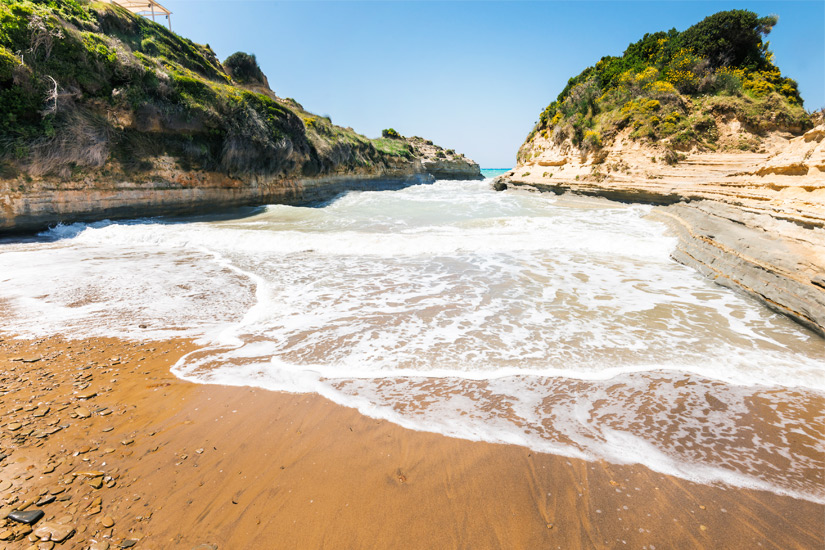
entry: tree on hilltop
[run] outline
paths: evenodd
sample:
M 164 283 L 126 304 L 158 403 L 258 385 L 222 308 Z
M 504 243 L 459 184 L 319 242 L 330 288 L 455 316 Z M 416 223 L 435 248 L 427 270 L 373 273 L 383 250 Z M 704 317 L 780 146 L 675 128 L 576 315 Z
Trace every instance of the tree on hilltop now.
M 696 55 L 708 59 L 714 67 L 729 66 L 756 70 L 765 69 L 769 61 L 767 43 L 763 43 L 763 37 L 767 36 L 778 21 L 778 17 L 774 15 L 760 17 L 755 13 L 748 10 L 730 10 L 711 15 L 681 33 L 680 40 L 682 47 L 691 49 Z

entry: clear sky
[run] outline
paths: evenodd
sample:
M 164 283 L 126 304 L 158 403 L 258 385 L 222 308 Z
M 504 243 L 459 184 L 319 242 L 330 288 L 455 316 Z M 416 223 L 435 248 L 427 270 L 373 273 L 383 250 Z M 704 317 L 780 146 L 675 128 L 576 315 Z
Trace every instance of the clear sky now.
M 529 2 L 497 1 L 375 1 L 159 0 L 172 11 L 173 30 L 197 42 L 210 44 L 222 61 L 236 50 L 255 54 L 274 91 L 281 97 L 292 97 L 314 113 L 331 116 L 334 123 L 350 127 L 370 137 L 377 137 L 383 128 L 392 127 L 404 135 L 420 135 L 472 157 L 484 167 L 512 167 L 518 149 L 543 108 L 557 96 L 568 79 L 606 55 L 621 55 L 628 44 L 641 38 L 645 33 L 674 28 L 682 30 L 714 12 L 729 9 L 749 9 L 761 15 L 778 14 L 780 19 L 769 38 L 776 63 L 786 75 L 798 80 L 807 110 L 825 107 L 825 2 L 819 1 L 537 1 Z

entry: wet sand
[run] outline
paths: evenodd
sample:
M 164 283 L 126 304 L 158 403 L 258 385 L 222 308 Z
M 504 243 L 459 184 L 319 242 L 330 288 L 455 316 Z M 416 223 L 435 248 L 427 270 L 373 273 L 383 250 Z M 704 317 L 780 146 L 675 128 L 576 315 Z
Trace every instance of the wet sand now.
M 0 519 L 16 508 L 42 509 L 46 516 L 34 525 L 35 533 L 53 532 L 52 539 L 75 532 L 55 548 L 117 548 L 125 539 L 137 549 L 354 548 L 822 548 L 825 544 L 825 506 L 765 492 L 701 485 L 656 473 L 641 466 L 620 466 L 535 453 L 522 447 L 472 442 L 408 430 L 370 418 L 315 395 L 291 395 L 255 389 L 190 384 L 173 378 L 168 368 L 194 344 L 183 340 L 136 344 L 110 339 L 72 341 L 53 338 L 38 341 L 0 340 L 0 456 Z M 9 520 L 0 520 L 0 548 L 36 548 L 34 533 Z

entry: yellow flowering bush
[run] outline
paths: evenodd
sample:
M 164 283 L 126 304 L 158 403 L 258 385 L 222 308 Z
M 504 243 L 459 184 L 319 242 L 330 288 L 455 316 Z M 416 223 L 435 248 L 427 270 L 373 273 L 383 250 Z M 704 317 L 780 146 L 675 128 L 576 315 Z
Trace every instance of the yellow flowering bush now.
M 675 111 L 674 111 L 670 113 L 663 119 L 667 123 L 677 123 L 682 117 L 680 113 Z
M 619 75 L 618 81 L 620 86 L 628 87 L 635 82 L 635 75 L 632 70 L 628 70 Z
M 314 116 L 305 116 L 307 117 L 302 117 L 305 124 L 307 128 L 314 128 L 318 122 L 318 118 Z
M 755 96 L 763 96 L 769 93 L 777 90 L 777 84 L 781 83 L 783 79 L 779 70 L 775 68 L 747 73 L 743 81 L 743 87 L 747 90 L 751 91 Z
M 744 87 L 755 95 L 758 96 L 763 96 L 773 91 L 775 91 L 775 87 L 770 83 L 764 80 L 760 79 L 749 79 L 745 81 Z
M 695 66 L 700 60 L 688 49 L 681 49 L 674 55 L 667 72 L 667 81 L 674 85 L 677 89 L 684 90 L 691 89 L 697 84 L 698 76 L 694 71 Z
M 743 73 L 742 82 L 742 87 L 755 96 L 759 97 L 764 96 L 773 92 L 778 92 L 787 98 L 794 105 L 802 104 L 796 82 L 789 78 L 782 77 L 780 70 L 773 65 L 768 68 L 760 71 L 747 71 Z
M 675 53 L 670 64 L 670 68 L 677 70 L 691 70 L 699 59 L 696 57 L 690 49 L 683 48 Z
M 656 81 L 651 83 L 644 88 L 653 95 L 659 96 L 672 94 L 676 94 L 677 92 L 676 88 L 670 82 L 664 81 Z
M 589 148 L 599 148 L 602 146 L 602 142 L 600 134 L 598 132 L 591 130 L 587 130 L 584 135 L 583 141 L 585 145 Z
M 647 68 L 643 71 L 635 75 L 634 79 L 636 83 L 644 87 L 655 81 L 659 74 L 659 72 L 656 68 L 651 66 Z
M 745 70 L 740 68 L 722 67 L 717 72 L 717 74 L 731 76 L 739 79 L 740 80 L 744 80 L 745 76 Z
M 674 70 L 672 69 L 668 71 L 667 80 L 677 88 L 682 89 L 688 88 L 696 84 L 698 78 L 696 74 L 689 70 Z
M 785 81 L 780 87 L 779 92 L 790 99 L 795 103 L 797 102 L 794 96 L 798 95 L 798 91 L 796 87 Z
M 657 100 L 652 99 L 645 102 L 643 107 L 645 111 L 649 112 L 651 111 L 658 110 L 660 107 L 660 102 Z
M 627 102 L 621 107 L 620 112 L 623 115 L 627 115 L 631 113 L 635 108 L 635 102 L 636 101 L 632 100 Z

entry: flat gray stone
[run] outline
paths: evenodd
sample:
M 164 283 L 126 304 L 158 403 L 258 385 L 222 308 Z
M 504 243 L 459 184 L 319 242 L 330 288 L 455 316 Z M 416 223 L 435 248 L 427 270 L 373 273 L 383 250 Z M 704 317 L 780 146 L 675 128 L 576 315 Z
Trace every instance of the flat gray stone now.
M 40 520 L 44 516 L 44 512 L 41 510 L 25 510 L 23 511 L 14 511 L 8 514 L 8 518 L 17 522 L 29 525 L 33 524 Z

